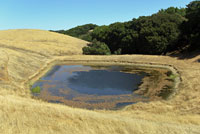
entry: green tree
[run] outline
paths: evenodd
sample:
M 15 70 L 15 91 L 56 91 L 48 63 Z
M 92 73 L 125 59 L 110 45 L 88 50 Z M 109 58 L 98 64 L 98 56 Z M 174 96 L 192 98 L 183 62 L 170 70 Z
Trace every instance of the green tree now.
M 83 47 L 84 54 L 138 54 L 164 54 L 170 51 L 176 50 L 180 46 L 179 44 L 189 45 L 193 48 L 199 47 L 200 37 L 199 31 L 200 29 L 200 1 L 194 1 L 187 5 L 187 9 L 183 8 L 170 7 L 166 9 L 162 9 L 157 13 L 150 16 L 142 16 L 137 19 L 134 19 L 130 21 L 121 23 L 122 22 L 118 22 L 105 26 L 97 26 L 93 24 L 88 24 L 76 27 L 66 31 L 62 30 L 58 31 L 58 32 L 76 37 L 92 42 L 88 47 Z M 96 39 L 98 41 L 92 41 Z
M 93 30 L 94 29 L 99 26 L 95 25 L 96 24 L 86 24 L 84 25 L 78 26 L 74 28 L 67 30 L 65 30 L 53 31 L 56 32 L 63 34 L 68 35 L 82 39 L 88 41 L 92 41 L 91 35 L 90 35 Z
M 137 31 L 138 35 L 138 37 L 134 39 L 138 41 L 136 41 L 137 52 L 143 54 L 161 54 L 173 49 L 176 48 L 176 43 L 180 34 L 179 25 L 184 21 L 184 17 L 178 14 L 173 14 L 164 12 L 160 12 L 156 14 L 154 14 L 151 16 L 144 17 L 144 16 L 137 19 L 134 19 L 131 23 L 130 28 L 134 30 L 132 31 Z
M 183 35 L 182 39 L 185 39 L 185 45 L 188 45 L 189 44 L 191 49 L 194 50 L 192 49 L 200 48 L 200 43 L 199 45 L 200 41 L 200 1 L 195 1 L 191 2 L 191 3 L 187 5 L 186 12 L 186 17 L 188 20 L 183 23 L 181 28 L 182 30 L 182 37 Z
M 116 54 L 130 54 L 134 51 L 131 50 L 132 42 L 132 34 L 128 28 L 127 29 L 127 24 L 129 23 L 122 23 L 116 22 L 118 23 L 114 23 L 108 26 L 103 26 L 95 28 L 92 34 L 92 38 L 102 42 L 106 43 L 111 51 L 111 53 Z
M 94 41 L 90 44 L 87 45 L 89 46 L 83 47 L 82 51 L 83 49 L 83 54 L 90 55 L 107 55 L 111 54 L 110 51 L 110 50 L 106 44 L 98 41 Z
M 158 12 L 160 13 L 164 13 L 173 14 L 177 14 L 182 16 L 185 17 L 186 13 L 186 9 L 184 8 L 170 7 L 166 9 L 162 9 Z
M 117 22 L 112 24 L 108 26 L 102 26 L 95 28 L 91 35 L 93 40 L 94 39 L 103 42 L 108 45 L 109 48 L 112 54 L 132 54 L 136 53 L 141 54 L 162 54 L 172 50 L 177 49 L 177 44 L 178 38 L 180 35 L 180 31 L 179 27 L 185 19 L 185 9 L 181 8 L 182 9 L 171 7 L 169 8 L 165 10 L 161 10 L 157 13 L 150 16 L 142 16 L 137 19 L 133 19 L 132 21 L 121 23 Z
M 106 42 L 108 39 L 109 27 L 104 25 L 102 26 L 96 27 L 91 34 L 93 40 L 97 40 L 101 42 Z
M 76 37 L 80 37 L 80 36 L 88 33 L 88 31 L 89 33 L 91 29 L 92 30 L 96 27 L 98 26 L 94 24 L 86 24 L 84 25 L 78 26 L 74 28 L 70 29 L 66 31 L 65 30 L 65 34 L 70 35 Z

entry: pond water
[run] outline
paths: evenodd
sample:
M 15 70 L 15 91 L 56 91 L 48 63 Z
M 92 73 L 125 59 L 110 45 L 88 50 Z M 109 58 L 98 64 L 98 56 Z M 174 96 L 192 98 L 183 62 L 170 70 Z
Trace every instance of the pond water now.
M 90 109 L 117 109 L 127 105 L 132 104 L 138 101 L 144 101 L 145 99 L 144 97 L 133 94 L 133 91 L 137 89 L 146 74 L 144 72 L 130 73 L 132 71 L 129 66 L 129 70 L 124 66 L 100 66 L 78 65 L 58 65 L 53 67 L 50 71 L 33 85 L 32 88 L 38 87 L 39 86 L 41 90 L 40 93 L 34 93 L 32 94 L 44 100 L 51 102 L 58 103 L 62 103 L 70 106 L 75 107 Z

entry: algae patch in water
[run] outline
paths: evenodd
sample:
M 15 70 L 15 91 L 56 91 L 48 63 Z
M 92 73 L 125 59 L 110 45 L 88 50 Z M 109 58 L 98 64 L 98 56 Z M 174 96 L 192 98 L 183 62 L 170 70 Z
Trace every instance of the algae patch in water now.
M 33 93 L 40 93 L 41 89 L 40 86 L 37 86 L 31 89 L 32 94 Z

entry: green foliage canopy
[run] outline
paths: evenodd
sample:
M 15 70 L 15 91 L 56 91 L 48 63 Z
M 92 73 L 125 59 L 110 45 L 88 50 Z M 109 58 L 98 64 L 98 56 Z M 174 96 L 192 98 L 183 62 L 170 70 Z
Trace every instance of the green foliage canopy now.
M 62 30 L 59 32 L 83 39 L 92 42 L 88 47 L 84 47 L 83 50 L 84 54 L 120 54 L 165 54 L 170 51 L 177 50 L 180 46 L 186 48 L 183 46 L 189 45 L 192 49 L 200 48 L 199 41 L 200 43 L 200 1 L 194 1 L 187 5 L 187 8 L 182 8 L 170 7 L 166 9 L 162 9 L 157 13 L 150 16 L 142 16 L 136 19 L 132 19 L 131 21 L 120 23 L 122 22 L 118 22 L 105 26 L 99 26 L 92 24 L 88 24 L 70 29 L 66 31 Z
M 182 29 L 183 39 L 184 37 L 186 41 L 186 45 L 189 44 L 192 49 L 200 48 L 200 1 L 195 1 L 191 2 L 191 3 L 187 5 L 186 12 L 186 17 L 188 20 L 183 23 L 181 29 Z
M 112 24 L 108 26 L 102 26 L 95 28 L 91 35 L 93 40 L 94 39 L 106 43 L 111 51 L 114 55 L 117 51 L 119 54 L 119 49 L 121 54 L 131 54 L 135 53 L 142 54 L 160 54 L 165 53 L 170 50 L 174 49 L 180 32 L 179 25 L 186 19 L 180 14 L 184 14 L 184 10 L 180 9 L 180 13 L 178 8 L 171 8 L 166 10 L 160 11 L 156 14 L 154 14 L 151 16 L 143 16 L 128 22 L 122 23 L 117 22 Z
M 62 34 L 64 34 L 68 35 L 79 38 L 84 40 L 91 41 L 91 37 L 90 35 L 92 31 L 96 26 L 97 28 L 97 25 L 93 24 L 84 24 L 86 25 L 78 26 L 76 27 L 68 30 L 64 30 L 54 31 Z
M 138 19 L 133 20 L 131 27 L 132 29 L 136 31 L 138 35 L 136 39 L 135 37 L 136 43 L 135 47 L 137 48 L 137 53 L 148 54 L 160 54 L 165 53 L 170 50 L 174 49 L 176 43 L 180 33 L 179 26 L 184 20 L 185 19 L 181 16 L 176 14 L 171 14 L 163 12 L 163 13 L 160 12 L 151 16 L 143 17 L 141 17 Z
M 89 46 L 83 47 L 83 54 L 90 55 L 107 55 L 111 54 L 110 51 L 110 50 L 106 44 L 98 41 L 94 41 L 90 44 L 87 45 Z

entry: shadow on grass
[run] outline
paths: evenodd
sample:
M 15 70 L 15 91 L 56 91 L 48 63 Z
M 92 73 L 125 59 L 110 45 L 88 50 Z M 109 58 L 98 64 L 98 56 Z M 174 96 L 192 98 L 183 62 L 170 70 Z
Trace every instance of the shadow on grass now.
M 192 51 L 187 51 L 177 52 L 176 54 L 176 52 L 169 55 L 169 56 L 173 57 L 177 57 L 179 59 L 190 59 L 195 58 L 195 57 L 200 55 L 200 50 L 196 50 L 194 51 L 190 52 Z M 197 62 L 200 62 L 200 59 L 198 59 Z

